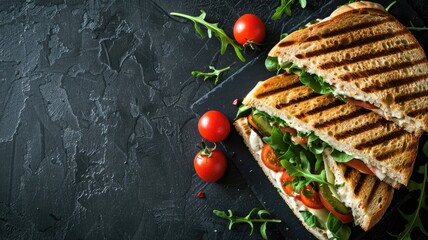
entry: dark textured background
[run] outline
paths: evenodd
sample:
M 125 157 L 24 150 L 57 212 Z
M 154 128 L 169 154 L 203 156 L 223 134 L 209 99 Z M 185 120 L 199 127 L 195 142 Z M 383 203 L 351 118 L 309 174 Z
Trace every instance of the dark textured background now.
M 288 18 L 275 22 L 268 21 L 279 1 L 230 1 L 226 0 L 184 1 L 109 1 L 105 0 L 69 1 L 9 1 L 1 0 L 0 5 L 0 233 L 0 239 L 249 239 L 249 228 L 245 225 L 235 226 L 232 231 L 227 230 L 227 223 L 211 214 L 213 209 L 232 209 L 243 215 L 252 208 L 262 206 L 231 162 L 224 178 L 217 183 L 205 183 L 196 176 L 193 167 L 193 157 L 197 151 L 194 146 L 201 139 L 196 129 L 197 119 L 190 110 L 190 105 L 214 87 L 212 82 L 194 78 L 189 74 L 193 70 L 207 70 L 207 65 L 214 65 L 218 68 L 232 65 L 232 70 L 224 75 L 223 79 L 243 66 L 230 49 L 220 57 L 218 39 L 202 39 L 196 35 L 192 23 L 169 17 L 168 13 L 172 11 L 198 15 L 201 8 L 208 12 L 207 20 L 218 23 L 231 36 L 234 21 L 241 15 L 248 12 L 257 13 L 267 24 L 268 32 L 267 49 L 274 44 Z M 326 1 L 309 1 L 308 9 L 302 10 L 295 4 L 293 18 L 301 18 L 321 7 Z M 428 23 L 428 7 L 424 0 L 410 2 Z M 268 228 L 272 239 L 283 238 L 274 226 Z M 199 190 L 205 192 L 206 198 L 201 200 L 195 196 Z M 257 54 L 249 52 L 246 56 L 247 60 L 254 58 Z M 257 239 L 261 236 L 256 231 L 251 238 Z

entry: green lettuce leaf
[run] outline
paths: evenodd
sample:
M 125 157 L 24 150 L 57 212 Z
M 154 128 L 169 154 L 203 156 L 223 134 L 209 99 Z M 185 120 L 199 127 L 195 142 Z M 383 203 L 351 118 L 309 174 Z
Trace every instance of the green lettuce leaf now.
M 326 224 L 327 228 L 332 234 L 334 238 L 334 239 L 343 240 L 349 239 L 349 238 L 351 234 L 351 228 L 347 225 L 341 223 L 339 219 L 335 217 L 332 213 L 329 213 Z
M 317 227 L 323 229 L 325 229 L 324 228 L 321 223 L 319 219 L 309 211 L 299 211 L 303 218 L 306 224 L 310 227 Z
M 333 149 L 333 151 L 331 153 L 332 158 L 337 162 L 347 162 L 353 159 L 354 159 L 354 157 L 343 152 L 339 151 L 335 149 Z

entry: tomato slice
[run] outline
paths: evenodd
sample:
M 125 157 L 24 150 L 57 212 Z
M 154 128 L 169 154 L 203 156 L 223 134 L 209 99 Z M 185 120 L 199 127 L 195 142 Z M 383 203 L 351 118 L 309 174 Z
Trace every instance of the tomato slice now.
M 247 116 L 247 120 L 250 125 L 255 129 L 257 129 L 257 127 L 252 118 L 252 114 L 251 114 Z
M 324 198 L 322 194 L 319 194 L 319 198 L 324 207 L 336 217 L 344 224 L 349 223 L 353 221 L 353 217 L 352 214 L 342 214 L 336 211 L 332 205 Z
M 264 145 L 261 152 L 261 159 L 265 166 L 274 171 L 277 172 L 284 170 L 284 168 L 281 164 L 276 155 L 276 154 L 272 148 L 269 144 L 264 144 Z
M 284 185 L 287 181 L 291 181 L 296 177 L 288 175 L 289 174 L 285 171 L 284 170 L 281 176 L 280 181 L 282 188 L 287 195 L 293 195 L 295 192 L 291 184 Z
M 287 132 L 292 134 L 292 136 L 296 136 L 297 134 L 297 130 L 293 128 L 289 127 L 282 127 L 280 126 L 279 128 L 282 133 L 286 133 Z
M 306 144 L 308 141 L 308 137 L 301 137 L 297 136 L 293 136 L 292 135 L 291 140 L 299 144 Z
M 363 173 L 374 176 L 376 175 L 360 160 L 356 159 L 353 159 L 345 163 L 347 165 Z
M 279 127 L 280 131 L 283 133 L 289 133 L 293 136 L 291 137 L 292 141 L 293 141 L 298 144 L 306 144 L 308 141 L 308 137 L 301 137 L 297 136 L 297 130 L 293 128 L 289 127 Z
M 320 199 L 320 195 L 318 192 L 314 191 L 312 187 L 309 185 L 305 187 L 306 191 L 304 194 L 302 189 L 300 195 L 302 203 L 305 205 L 310 208 L 316 209 L 320 209 L 324 208 L 324 206 Z
M 372 104 L 365 102 L 349 98 L 346 98 L 347 101 L 352 104 L 365 108 L 370 110 L 374 109 L 378 109 L 378 107 Z

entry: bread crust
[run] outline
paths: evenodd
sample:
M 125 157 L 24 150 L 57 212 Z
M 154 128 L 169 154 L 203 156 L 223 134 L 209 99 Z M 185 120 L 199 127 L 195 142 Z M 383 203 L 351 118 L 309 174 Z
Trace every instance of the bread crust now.
M 282 74 L 259 83 L 243 100 L 244 104 L 266 112 L 271 115 L 279 117 L 287 122 L 292 127 L 304 132 L 312 132 L 337 150 L 347 153 L 363 161 L 374 170 L 378 170 L 387 176 L 384 180 L 397 189 L 401 184 L 407 185 L 412 172 L 418 149 L 418 141 L 421 133 L 409 133 L 392 123 L 385 120 L 377 114 L 357 106 L 346 103 L 341 100 L 329 95 L 321 95 L 314 93 L 312 89 L 300 83 L 296 75 Z
M 270 51 L 269 56 L 277 57 L 281 63 L 292 62 L 305 69 L 310 73 L 323 77 L 324 81 L 335 86 L 337 93 L 376 105 L 392 120 L 409 132 L 415 132 L 428 131 L 428 62 L 423 49 L 408 29 L 376 3 L 366 2 L 356 2 L 349 5 L 343 6 L 334 11 L 329 18 L 305 29 L 296 31 L 289 35 L 281 41 Z

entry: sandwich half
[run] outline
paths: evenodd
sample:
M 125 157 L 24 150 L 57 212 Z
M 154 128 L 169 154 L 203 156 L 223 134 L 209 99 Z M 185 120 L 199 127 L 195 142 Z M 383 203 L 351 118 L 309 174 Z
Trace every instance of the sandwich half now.
M 378 178 L 397 189 L 401 184 L 407 185 L 411 175 L 417 154 L 420 133 L 412 133 L 405 131 L 395 124 L 386 120 L 377 114 L 364 108 L 355 105 L 349 104 L 338 98 L 328 95 L 317 94 L 310 88 L 300 82 L 297 74 L 282 74 L 258 83 L 255 87 L 243 100 L 243 104 L 266 114 L 265 118 L 280 119 L 281 125 L 293 129 L 299 135 L 294 137 L 295 142 L 303 142 L 298 137 L 309 139 L 319 138 L 320 144 L 331 147 L 334 156 L 337 161 L 351 165 Z M 270 122 L 269 124 L 279 124 Z
M 262 155 L 263 143 L 260 137 L 249 124 L 246 117 L 235 120 L 234 125 L 236 129 L 243 138 L 245 143 L 255 159 L 274 187 L 278 189 L 279 194 L 308 231 L 319 239 L 330 239 L 334 237 L 338 239 L 348 239 L 352 230 L 352 223 L 366 231 L 378 223 L 388 208 L 393 198 L 394 189 L 389 185 L 373 176 L 362 173 L 342 163 L 338 163 L 331 158 L 329 150 L 327 150 L 323 153 L 327 175 L 332 187 L 329 187 L 331 195 L 329 199 L 335 198 L 337 200 L 322 200 L 335 202 L 340 201 L 340 206 L 332 206 L 337 203 L 332 204 L 327 208 L 308 205 L 306 201 L 302 199 L 303 194 L 297 194 L 289 191 L 282 178 L 285 169 L 275 171 L 267 167 L 262 160 Z M 345 216 L 340 215 L 336 218 L 335 214 L 342 214 L 333 209 L 343 207 L 343 204 L 348 212 Z M 340 222 L 344 219 L 348 224 Z M 347 220 L 349 217 L 351 221 Z
M 419 132 L 428 131 L 428 62 L 423 49 L 411 32 L 377 3 L 359 1 L 338 8 L 329 17 L 307 27 L 292 33 L 280 41 L 269 53 L 267 65 L 271 69 L 283 68 L 287 71 L 299 74 L 302 81 L 319 93 L 330 94 L 343 98 L 349 103 L 358 105 L 375 112 L 387 119 L 395 122 L 409 132 Z

